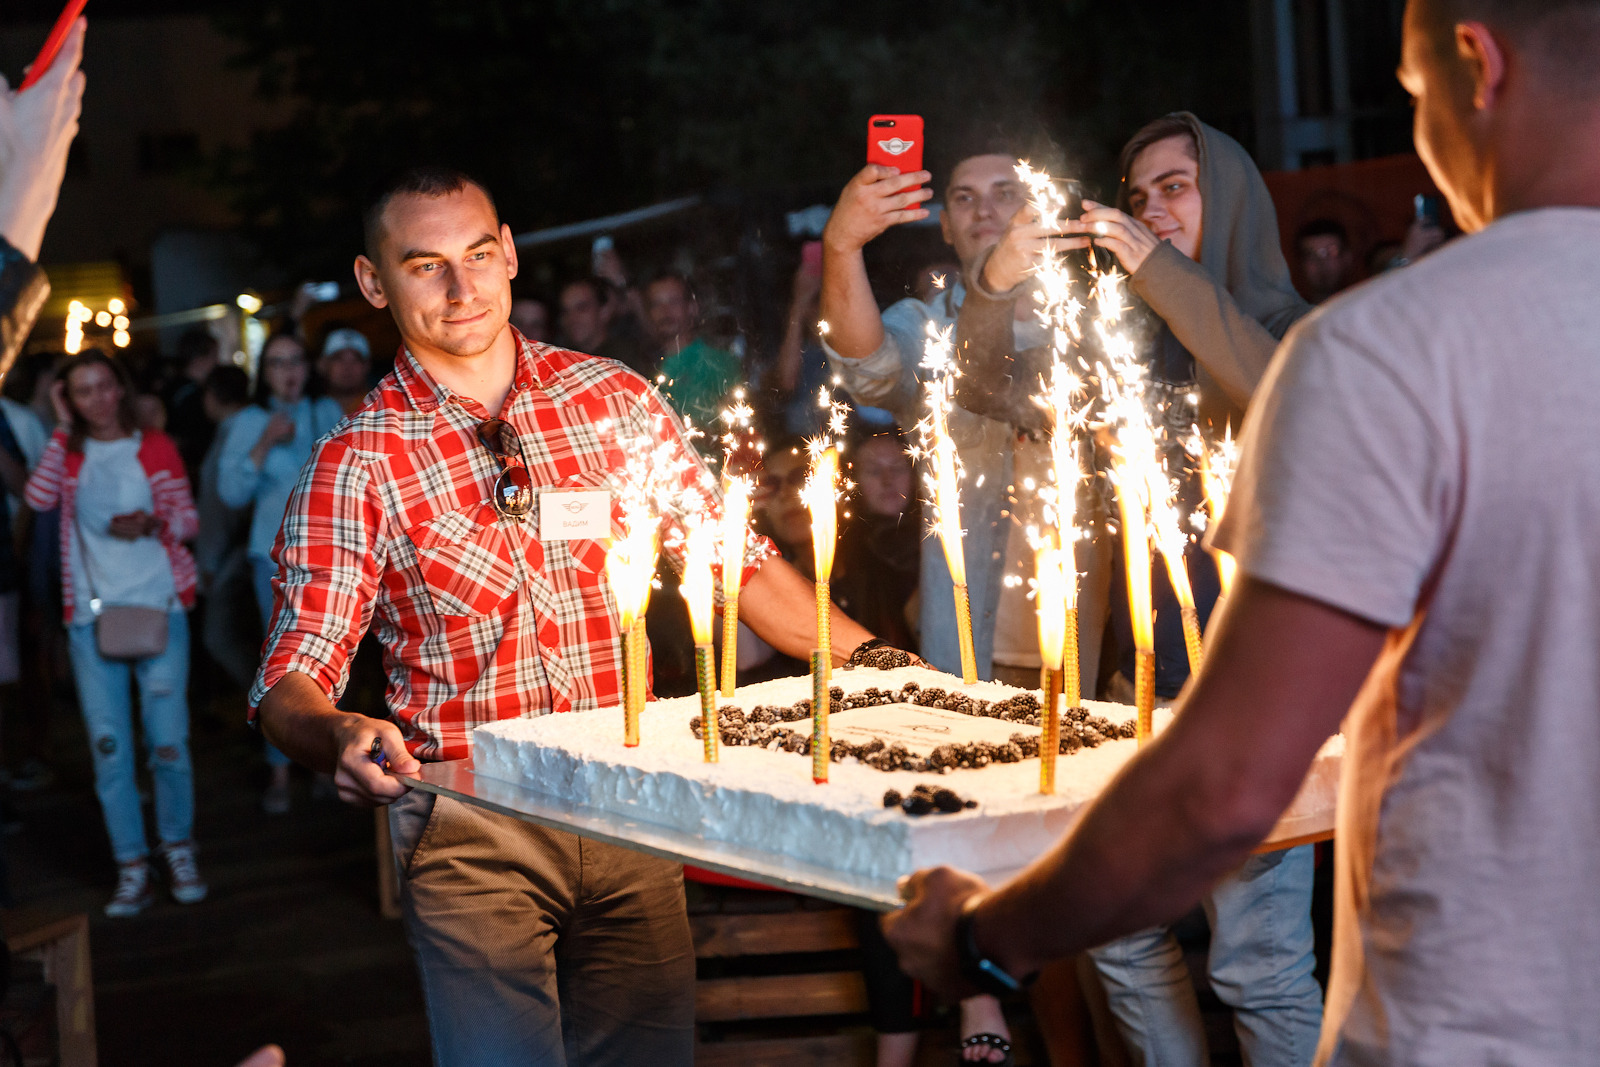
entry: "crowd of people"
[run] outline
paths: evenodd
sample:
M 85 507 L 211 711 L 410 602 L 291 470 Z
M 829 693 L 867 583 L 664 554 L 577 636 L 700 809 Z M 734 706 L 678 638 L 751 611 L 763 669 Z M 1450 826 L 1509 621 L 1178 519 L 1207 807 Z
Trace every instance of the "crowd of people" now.
M 538 541 L 530 498 L 607 484 L 629 461 L 606 433 L 623 426 L 685 472 L 665 530 L 720 507 L 723 412 L 748 403 L 763 441 L 741 599 L 740 683 L 800 673 L 814 640 L 806 440 L 848 404 L 831 654 L 837 664 L 885 642 L 959 674 L 961 653 L 950 563 L 927 538 L 927 487 L 911 445 L 925 411 L 925 332 L 953 330 L 958 376 L 948 424 L 963 468 L 962 545 L 979 674 L 1033 688 L 1040 664 L 1024 581 L 1050 427 L 1036 398 L 1052 359 L 1032 268 L 1049 249 L 1124 273 L 1159 432 L 1187 511 L 1203 498 L 1186 442 L 1247 427 L 1237 492 L 1213 544 L 1239 558 L 1241 581 L 1223 609 L 1214 557 L 1196 543 L 1185 558 L 1210 651 L 1194 679 L 1166 569 L 1154 567 L 1156 695 L 1182 712 L 1060 847 L 1004 888 L 947 869 L 911 877 L 903 913 L 863 929 L 881 1065 L 910 1063 L 929 1012 L 913 978 L 958 1003 L 966 1062 L 1009 1063 L 1009 1033 L 996 995 L 1035 974 L 1034 1012 L 1048 1032 L 1096 985 L 1135 1064 L 1206 1064 L 1206 1034 L 1172 920 L 1198 906 L 1211 930 L 1206 979 L 1232 1013 L 1246 1064 L 1473 1061 L 1551 1062 L 1584 1045 L 1594 969 L 1460 894 L 1549 907 L 1590 931 L 1589 872 L 1537 820 L 1593 776 L 1593 729 L 1551 679 L 1586 677 L 1570 635 L 1594 636 L 1593 610 L 1556 587 L 1599 572 L 1589 534 L 1592 478 L 1555 502 L 1517 464 L 1567 469 L 1585 453 L 1586 420 L 1561 416 L 1543 445 L 1490 433 L 1550 417 L 1549 397 L 1590 382 L 1595 331 L 1578 279 L 1593 278 L 1595 94 L 1571 81 L 1600 45 L 1595 4 L 1412 0 L 1400 76 L 1418 102 L 1419 149 L 1467 230 L 1524 212 L 1447 251 L 1436 210 L 1420 210 L 1403 243 L 1364 263 L 1338 220 L 1310 219 L 1291 241 L 1305 292 L 1295 290 L 1266 183 L 1242 145 L 1187 111 L 1155 117 L 1125 142 L 1115 194 L 1066 218 L 1039 216 L 1013 166 L 1024 147 L 998 138 L 968 145 L 939 174 L 869 165 L 846 183 L 819 239 L 797 250 L 782 341 L 768 353 L 712 315 L 696 278 L 676 268 L 634 276 L 611 238 L 596 242 L 590 270 L 543 294 L 520 288 L 517 250 L 487 187 L 448 168 L 407 169 L 368 199 L 355 282 L 368 303 L 391 311 L 403 343 L 390 371 L 357 328 L 276 321 L 249 373 L 204 329 L 184 335 L 171 362 L 138 368 L 102 352 L 19 354 L 44 295 L 37 257 L 80 107 L 82 26 L 45 80 L 0 110 L 0 455 L 0 673 L 9 789 L 49 788 L 48 718 L 58 677 L 71 673 L 116 873 L 106 915 L 137 916 L 164 887 L 182 905 L 204 900 L 188 729 L 193 657 L 216 663 L 263 740 L 265 818 L 292 809 L 291 764 L 302 763 L 346 801 L 387 805 L 437 1063 L 689 1061 L 693 963 L 678 866 L 405 787 L 420 760 L 462 757 L 475 724 L 617 702 L 620 638 L 591 541 Z M 1110 440 L 1090 435 L 1079 512 L 1079 656 L 1085 694 L 1131 702 L 1135 654 L 1120 538 L 1107 501 Z M 1325 1014 L 1309 911 L 1316 856 L 1309 844 L 1252 856 L 1319 746 L 1352 707 L 1340 847 L 1339 946 Z M 692 639 L 676 583 L 683 538 L 668 537 L 647 622 L 658 695 L 693 691 Z M 892 227 L 926 218 L 935 197 L 947 252 L 920 266 L 887 308 L 875 296 L 865 249 Z M 387 675 L 373 715 L 357 712 L 351 665 L 364 641 Z M 1556 633 L 1527 611 L 1487 618 L 1520 581 L 1567 621 Z M 1525 745 L 1506 748 L 1505 707 L 1529 696 Z M 154 847 L 136 783 L 141 750 L 154 782 Z M 1517 888 L 1513 857 L 1559 869 L 1540 886 Z M 1312 313 L 1364 274 L 1408 269 Z M 1424 319 L 1432 301 L 1450 302 L 1467 333 Z M 1514 544 L 1537 544 L 1562 566 L 1520 565 Z M 1518 982 L 1503 1004 L 1483 992 L 1496 967 Z M 1480 859 L 1467 833 L 1500 834 L 1503 854 Z M 1495 361 L 1517 342 L 1533 354 L 1515 375 Z M 1378 824 L 1383 803 L 1404 804 L 1408 825 Z

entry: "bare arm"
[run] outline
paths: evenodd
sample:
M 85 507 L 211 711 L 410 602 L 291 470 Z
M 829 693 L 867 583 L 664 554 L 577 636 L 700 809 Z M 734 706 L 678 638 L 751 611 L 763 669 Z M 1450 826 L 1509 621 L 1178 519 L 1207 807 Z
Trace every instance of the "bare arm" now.
M 808 323 L 807 319 L 815 316 L 821 281 L 819 276 L 802 264 L 795 274 L 786 328 L 774 369 L 776 391 L 785 398 L 790 397 L 797 387 L 802 371 L 802 359 Z
M 407 751 L 398 728 L 390 721 L 339 711 L 309 676 L 293 670 L 282 677 L 262 699 L 257 710 L 261 731 L 274 746 L 304 765 L 318 771 L 332 772 L 340 797 L 347 802 L 367 806 L 385 805 L 408 792 L 410 787 L 393 775 L 417 773 L 422 765 Z M 370 758 L 374 738 L 381 740 L 383 753 L 390 766 L 387 772 Z
M 784 560 L 774 557 L 766 560 L 752 578 L 743 585 L 739 600 L 741 621 L 745 621 L 758 636 L 784 654 L 803 660 L 817 644 L 815 586 Z M 839 610 L 838 606 L 831 606 L 830 631 L 834 666 L 843 664 L 857 647 L 874 636 Z
M 1005 886 L 991 893 L 975 876 L 943 868 L 910 876 L 908 908 L 884 921 L 905 970 L 947 992 L 961 987 L 952 935 L 956 918 L 967 898 L 981 893 L 973 922 L 975 940 L 986 954 L 1014 975 L 1030 974 L 1046 962 L 1174 918 L 1247 857 L 1292 800 L 1321 744 L 1336 730 L 1385 643 L 1387 628 L 1266 583 L 1245 577 L 1230 598 L 1219 621 L 1203 668 L 1182 701 L 1173 725 L 1133 760 L 1066 839 Z M 1064 921 L 1040 925 L 1036 917 L 1047 912 Z
M 928 212 L 919 205 L 933 195 L 924 185 L 932 177 L 926 170 L 904 175 L 889 167 L 870 163 L 845 186 L 824 231 L 821 316 L 828 324 L 828 343 L 837 354 L 850 360 L 868 357 L 883 344 L 883 332 L 879 310 L 870 286 L 863 255 L 864 246 L 890 226 L 927 217 Z

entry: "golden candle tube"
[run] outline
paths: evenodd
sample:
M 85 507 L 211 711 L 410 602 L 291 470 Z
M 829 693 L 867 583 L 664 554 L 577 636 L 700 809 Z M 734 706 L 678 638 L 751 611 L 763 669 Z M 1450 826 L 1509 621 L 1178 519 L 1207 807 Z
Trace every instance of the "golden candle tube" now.
M 1155 691 L 1155 672 L 1154 651 L 1138 650 L 1136 654 L 1135 689 L 1137 718 L 1136 727 L 1136 736 L 1139 746 L 1143 745 L 1151 738 Z
M 1040 758 L 1040 793 L 1048 795 L 1055 793 L 1056 765 L 1060 747 L 1060 699 L 1062 694 L 1063 672 L 1047 667 L 1041 669 L 1041 730 L 1039 754 Z
M 812 747 L 813 779 L 817 785 L 828 782 L 831 748 L 829 718 L 831 710 L 831 701 L 829 692 L 831 677 L 831 652 L 823 649 L 816 649 L 811 652 L 810 662 L 813 694 L 812 700 L 813 714 Z
M 719 761 L 719 731 L 714 650 L 711 645 L 696 645 L 695 650 L 695 660 L 696 676 L 702 714 L 702 726 L 705 762 L 712 763 Z
M 624 745 L 630 747 L 636 747 L 639 742 L 638 722 L 634 710 L 635 705 L 634 692 L 638 684 L 635 648 L 637 637 L 633 626 L 623 631 L 623 683 L 622 706 L 624 713 Z
M 961 658 L 963 683 L 972 684 L 978 681 L 976 667 L 969 598 L 967 586 L 963 583 L 958 583 L 953 586 L 958 625 L 958 636 Z
M 1180 607 L 1181 619 L 1191 676 L 1197 676 L 1200 670 L 1203 654 L 1201 630 L 1197 610 L 1193 605 Z
M 826 577 L 816 582 L 817 640 L 815 648 L 828 655 L 826 665 L 831 668 L 831 605 L 830 582 Z
M 632 628 L 632 659 L 630 666 L 632 684 L 629 690 L 626 715 L 625 746 L 636 747 L 640 742 L 639 720 L 647 701 L 649 687 L 648 682 L 648 641 L 643 615 L 636 619 Z
M 1081 684 L 1079 654 L 1078 608 L 1069 606 L 1065 613 L 1065 637 L 1063 646 L 1062 689 L 1066 707 L 1071 708 L 1081 705 Z
M 721 695 L 725 698 L 731 698 L 735 695 L 737 664 L 738 605 L 738 598 L 725 600 L 723 623 L 723 644 L 721 672 Z

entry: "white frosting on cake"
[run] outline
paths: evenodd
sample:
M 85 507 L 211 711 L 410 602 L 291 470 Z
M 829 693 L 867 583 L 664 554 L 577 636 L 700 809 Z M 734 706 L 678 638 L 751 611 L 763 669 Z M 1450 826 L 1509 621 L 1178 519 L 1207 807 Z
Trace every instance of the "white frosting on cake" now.
M 505 721 L 477 728 L 472 739 L 476 773 L 585 807 L 869 878 L 889 880 L 923 867 L 946 864 L 984 873 L 1022 867 L 1053 844 L 1136 751 L 1136 741 L 1118 740 L 1058 757 L 1054 795 L 1040 795 L 1038 759 L 944 773 L 881 771 L 852 760 L 832 763 L 827 784 L 812 783 L 810 756 L 751 747 L 722 745 L 718 763 L 705 763 L 702 743 L 690 731 L 689 720 L 700 713 L 698 696 L 650 702 L 641 716 L 639 747 L 623 746 L 623 715 L 620 707 Z M 884 739 L 908 744 L 910 736 L 927 732 L 934 743 L 1005 740 L 1013 733 L 1038 733 L 1037 727 L 928 708 L 893 705 L 840 711 L 829 721 L 834 736 L 861 740 L 856 731 L 878 714 L 885 718 Z M 994 683 L 961 684 L 960 679 L 924 668 L 835 670 L 832 683 L 849 693 L 872 687 L 896 691 L 908 681 L 993 702 L 1024 691 Z M 1321 751 L 1284 823 L 1332 810 L 1343 738 L 1335 736 Z M 922 783 L 950 788 L 979 806 L 957 813 L 913 817 L 882 804 L 886 789 L 908 794 Z M 742 687 L 729 703 L 749 712 L 758 705 L 790 705 L 811 695 L 810 677 L 799 676 Z M 1088 711 L 1120 723 L 1134 714 L 1130 706 L 1085 701 Z M 809 719 L 784 724 L 808 734 Z M 1157 711 L 1157 730 L 1171 714 Z

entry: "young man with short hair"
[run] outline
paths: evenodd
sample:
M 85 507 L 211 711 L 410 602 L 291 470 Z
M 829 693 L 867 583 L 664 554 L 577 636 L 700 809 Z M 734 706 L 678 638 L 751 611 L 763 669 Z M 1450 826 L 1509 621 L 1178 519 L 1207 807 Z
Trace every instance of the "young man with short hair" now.
M 458 172 L 424 168 L 383 186 L 366 213 L 366 253 L 355 260 L 356 281 L 371 304 L 390 309 L 404 343 L 395 367 L 356 414 L 319 444 L 288 505 L 278 545 L 277 609 L 251 700 L 266 736 L 301 763 L 333 773 L 341 797 L 358 804 L 389 804 L 397 860 L 404 871 L 403 910 L 423 981 L 436 1063 L 450 1067 L 513 1063 L 688 1064 L 692 1056 L 693 962 L 678 864 L 526 823 L 406 786 L 422 760 L 465 758 L 474 726 L 501 719 L 616 705 L 620 691 L 621 636 L 603 564 L 631 454 L 649 448 L 661 483 L 661 541 L 668 559 L 681 565 L 683 525 L 689 514 L 717 516 L 721 506 L 718 482 L 683 440 L 682 428 L 647 382 L 614 362 L 529 343 L 507 324 L 517 251 L 485 188 Z M 768 643 L 800 657 L 815 643 L 814 589 L 752 534 L 746 553 L 741 615 Z M 336 710 L 356 644 L 369 625 L 385 646 L 391 721 Z M 609 491 L 611 520 L 584 539 L 542 538 L 538 516 L 581 490 Z M 832 652 L 837 664 L 871 635 L 835 610 Z
M 1324 741 L 1343 726 L 1345 753 L 1338 819 L 1333 962 L 1317 1063 L 1330 1064 L 1583 1063 L 1600 1047 L 1600 962 L 1589 949 L 1600 937 L 1600 802 L 1600 538 L 1600 447 L 1588 398 L 1600 389 L 1600 70 L 1600 4 L 1592 0 L 1410 0 L 1405 13 L 1400 80 L 1414 99 L 1417 149 L 1469 236 L 1314 313 L 1289 332 L 1252 405 L 1232 497 L 1212 543 L 1236 556 L 1240 578 L 1210 633 L 1205 664 L 1166 731 L 1143 749 L 1057 847 L 1002 888 L 945 868 L 907 879 L 908 908 L 887 923 L 904 967 L 949 992 L 967 989 L 972 974 L 1027 975 L 1044 961 L 1180 915 L 1270 832 Z M 1062 921 L 1040 926 L 1042 908 Z

